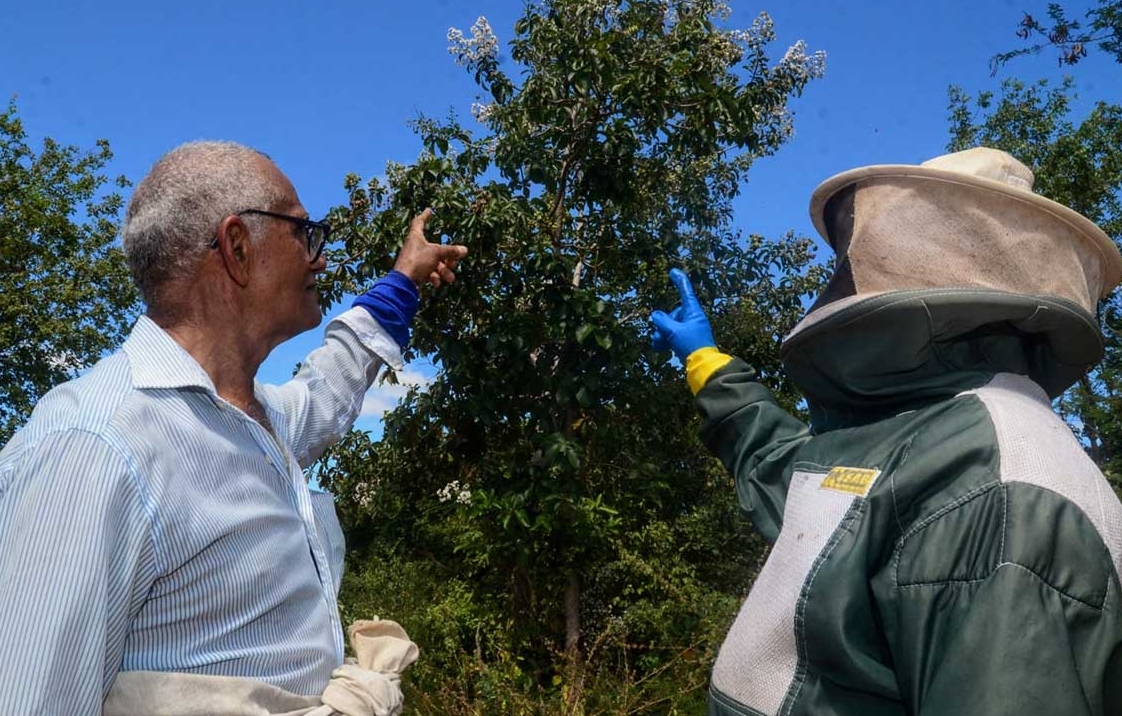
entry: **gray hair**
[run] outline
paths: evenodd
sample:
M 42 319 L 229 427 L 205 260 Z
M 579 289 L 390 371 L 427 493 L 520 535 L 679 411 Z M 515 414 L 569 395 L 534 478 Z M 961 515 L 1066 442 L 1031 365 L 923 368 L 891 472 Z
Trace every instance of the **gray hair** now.
M 257 161 L 268 156 L 254 149 L 229 141 L 196 141 L 181 145 L 161 157 L 137 187 L 129 202 L 121 232 L 122 243 L 133 279 L 146 303 L 151 306 L 158 301 L 161 286 L 172 277 L 185 277 L 207 251 L 219 224 L 225 217 L 250 208 L 270 210 L 284 199 L 282 189 L 267 178 Z

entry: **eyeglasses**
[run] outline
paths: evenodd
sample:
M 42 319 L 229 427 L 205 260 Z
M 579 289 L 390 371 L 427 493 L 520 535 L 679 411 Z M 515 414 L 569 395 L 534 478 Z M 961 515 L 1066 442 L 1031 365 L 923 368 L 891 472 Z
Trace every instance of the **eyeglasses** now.
M 248 209 L 237 212 L 236 215 L 255 214 L 283 220 L 296 224 L 303 228 L 305 234 L 308 259 L 310 263 L 315 263 L 320 256 L 331 233 L 332 227 L 325 221 L 314 221 L 284 214 L 254 209 Z M 218 239 L 216 234 L 210 245 L 211 249 L 218 249 Z

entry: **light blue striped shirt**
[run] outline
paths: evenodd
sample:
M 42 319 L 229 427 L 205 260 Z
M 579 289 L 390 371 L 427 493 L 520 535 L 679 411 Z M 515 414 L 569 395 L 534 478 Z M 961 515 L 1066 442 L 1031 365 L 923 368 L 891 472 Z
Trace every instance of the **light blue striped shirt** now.
M 318 694 L 342 659 L 344 646 L 336 599 L 343 561 L 343 541 L 330 496 L 309 492 L 302 470 L 350 427 L 360 411 L 363 395 L 384 362 L 401 367 L 400 348 L 363 308 L 349 310 L 327 326 L 324 345 L 309 355 L 293 380 L 281 386 L 255 385 L 277 437 L 217 395 L 207 374 L 171 337 L 145 316 L 140 318 L 121 350 L 101 361 L 86 374 L 51 391 L 38 404 L 30 420 L 0 453 L 0 714 L 97 714 L 118 670 L 152 670 L 253 677 L 303 695 Z

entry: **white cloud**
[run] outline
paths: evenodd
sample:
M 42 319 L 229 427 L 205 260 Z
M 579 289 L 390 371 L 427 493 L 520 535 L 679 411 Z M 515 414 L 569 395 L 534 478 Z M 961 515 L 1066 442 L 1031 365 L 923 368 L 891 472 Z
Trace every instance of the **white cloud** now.
M 395 407 L 412 386 L 424 387 L 432 382 L 433 369 L 431 365 L 426 366 L 422 364 L 416 368 L 411 367 L 398 373 L 397 377 L 400 384 L 377 383 L 368 390 L 364 397 L 360 416 L 381 418 L 385 412 Z M 428 368 L 428 371 L 417 368 Z

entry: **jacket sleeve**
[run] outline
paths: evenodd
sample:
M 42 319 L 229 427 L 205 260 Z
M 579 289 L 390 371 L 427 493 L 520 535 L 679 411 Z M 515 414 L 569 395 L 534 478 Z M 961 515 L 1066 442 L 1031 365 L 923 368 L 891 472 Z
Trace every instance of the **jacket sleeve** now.
M 761 535 L 770 543 L 775 541 L 781 528 L 787 492 L 793 469 L 793 457 L 799 446 L 810 438 L 807 426 L 779 407 L 770 392 L 756 380 L 756 372 L 742 360 L 734 358 L 708 378 L 696 397 L 702 419 L 701 436 L 703 442 L 725 466 L 735 483 L 740 503 Z
M 324 344 L 308 355 L 291 381 L 279 386 L 259 384 L 256 389 L 266 405 L 282 414 L 284 419 L 276 426 L 301 467 L 306 467 L 318 459 L 325 449 L 343 436 L 349 430 L 360 413 L 365 393 L 382 367 L 388 364 L 399 371 L 403 366 L 400 347 L 383 327 L 363 308 L 352 308 L 331 321 L 326 328 Z
M 1122 683 L 1122 651 L 1118 615 L 1079 603 L 1047 586 L 1025 568 L 1010 563 L 980 582 L 917 589 L 905 597 L 904 618 L 933 627 L 928 637 L 907 645 L 897 642 L 897 666 L 911 713 L 923 716 L 1062 714 L 1069 716 L 1104 716 L 1122 713 L 1122 700 L 1107 691 Z M 946 622 L 938 626 L 924 616 L 937 610 L 947 612 Z
M 1117 577 L 1103 542 L 1073 506 L 1042 490 L 1015 484 L 1010 486 L 983 486 L 902 537 L 890 562 L 873 582 L 901 692 L 910 713 L 920 716 L 1063 714 L 1067 716 L 1103 716 L 1122 713 L 1122 608 Z

